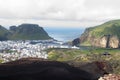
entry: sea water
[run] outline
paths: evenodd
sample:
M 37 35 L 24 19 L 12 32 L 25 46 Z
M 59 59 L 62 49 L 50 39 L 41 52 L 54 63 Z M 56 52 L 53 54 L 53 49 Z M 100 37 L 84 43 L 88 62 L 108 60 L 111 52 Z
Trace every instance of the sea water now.
M 44 28 L 49 35 L 53 38 L 59 41 L 68 42 L 66 41 L 71 41 L 76 38 L 80 37 L 80 35 L 84 32 L 84 28 L 66 28 L 60 27 L 62 28 L 56 28 L 58 27 L 55 28 L 51 27 L 53 28 L 50 27 L 46 27 L 48 28 Z

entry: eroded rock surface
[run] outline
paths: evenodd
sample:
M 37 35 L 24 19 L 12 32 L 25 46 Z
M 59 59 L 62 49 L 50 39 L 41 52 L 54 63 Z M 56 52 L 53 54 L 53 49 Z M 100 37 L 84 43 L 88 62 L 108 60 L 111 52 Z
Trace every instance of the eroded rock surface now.
M 120 80 L 120 75 L 112 74 L 107 74 L 109 75 L 104 75 L 104 76 L 99 78 L 98 80 Z

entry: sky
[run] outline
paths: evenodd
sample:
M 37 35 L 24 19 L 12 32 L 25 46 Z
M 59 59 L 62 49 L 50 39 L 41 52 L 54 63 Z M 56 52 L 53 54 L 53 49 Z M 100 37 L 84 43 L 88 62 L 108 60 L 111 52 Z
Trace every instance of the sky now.
M 15 25 L 19 25 L 23 23 L 27 23 L 38 24 L 41 26 L 46 27 L 64 27 L 68 28 L 73 27 L 78 27 L 82 28 L 85 27 L 89 27 L 101 24 L 107 21 L 115 19 L 120 19 L 120 0 L 0 0 L 0 25 L 7 27 L 10 26 Z

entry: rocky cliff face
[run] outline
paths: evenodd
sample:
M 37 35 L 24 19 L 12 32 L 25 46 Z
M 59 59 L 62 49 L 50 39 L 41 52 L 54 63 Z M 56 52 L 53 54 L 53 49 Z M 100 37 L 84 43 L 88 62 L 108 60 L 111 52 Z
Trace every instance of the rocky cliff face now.
M 120 20 L 113 20 L 115 21 L 110 21 L 98 26 L 93 27 L 91 28 L 87 28 L 84 33 L 83 33 L 79 39 L 80 39 L 80 43 L 81 45 L 92 46 L 100 47 L 107 48 L 119 48 L 120 46 L 120 33 L 119 35 L 120 29 Z
M 116 36 L 112 36 L 114 37 L 111 37 L 109 42 L 109 46 L 113 48 L 118 48 L 120 46 L 119 42 L 120 42 L 119 38 Z
M 94 46 L 106 48 L 119 48 L 119 40 L 117 36 L 111 36 L 108 40 L 108 37 L 104 36 L 103 37 L 96 39 L 98 38 L 92 40 L 94 41 L 90 42 L 92 43 L 92 46 Z
M 80 38 L 80 44 L 93 46 L 107 48 L 119 48 L 120 44 L 120 41 L 118 37 L 114 35 L 115 36 L 111 36 L 110 35 L 109 40 L 107 36 L 95 37 L 91 35 L 85 36 L 82 35 Z M 84 33 L 84 35 L 85 35 L 85 34 Z

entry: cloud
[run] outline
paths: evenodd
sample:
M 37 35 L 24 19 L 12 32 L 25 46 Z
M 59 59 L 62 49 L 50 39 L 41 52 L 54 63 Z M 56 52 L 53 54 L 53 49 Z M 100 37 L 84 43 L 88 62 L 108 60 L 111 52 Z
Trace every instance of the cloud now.
M 120 0 L 86 0 L 85 5 L 87 9 L 90 9 L 88 10 L 92 12 L 89 13 L 93 16 L 96 16 L 94 17 L 100 19 L 98 18 L 106 19 L 112 19 L 113 18 L 114 20 L 115 17 L 118 18 L 120 18 L 120 14 L 119 16 L 120 10 L 118 8 L 120 7 L 119 2 L 120 4 Z M 117 17 L 116 16 L 117 15 Z
M 36 23 L 45 26 L 63 26 L 70 27 L 74 26 L 78 27 L 83 26 L 93 26 L 104 22 L 112 19 L 116 19 L 120 18 L 120 9 L 119 11 L 120 4 L 119 6 L 120 0 L 0 0 L 0 24 L 6 26 L 14 24 L 17 25 L 23 23 Z
M 0 12 L 0 17 L 17 18 L 35 18 L 39 19 L 37 18 L 42 19 L 76 19 L 77 13 L 80 9 L 81 6 L 83 2 L 83 0 L 79 1 L 80 0 L 1 0 L 0 5 L 1 5 L 0 10 L 1 14 Z

